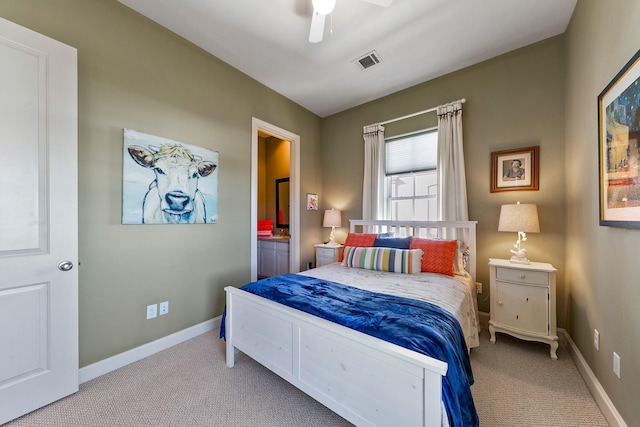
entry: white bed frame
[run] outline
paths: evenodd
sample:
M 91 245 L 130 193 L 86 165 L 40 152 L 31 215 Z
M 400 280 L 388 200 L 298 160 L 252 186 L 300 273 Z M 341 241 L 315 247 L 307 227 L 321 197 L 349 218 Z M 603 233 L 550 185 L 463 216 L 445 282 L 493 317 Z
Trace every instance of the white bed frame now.
M 442 377 L 447 372 L 447 363 L 418 353 L 229 286 L 225 288 L 226 294 L 226 358 L 228 367 L 234 367 L 235 351 L 241 351 L 349 421 L 359 426 L 440 426 L 446 418 L 442 404 Z M 476 264 L 476 222 L 407 222 L 352 220 L 350 230 L 381 233 L 391 231 L 397 236 L 415 236 L 448 237 L 455 229 L 459 236 L 464 235 L 466 245 L 469 249 L 468 270 L 475 280 Z

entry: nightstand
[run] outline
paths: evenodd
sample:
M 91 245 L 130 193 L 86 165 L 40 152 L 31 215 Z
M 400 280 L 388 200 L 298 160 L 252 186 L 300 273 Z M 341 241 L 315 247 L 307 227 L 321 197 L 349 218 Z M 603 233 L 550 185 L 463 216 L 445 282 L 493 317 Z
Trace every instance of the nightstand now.
M 336 262 L 339 260 L 339 257 L 342 252 L 344 245 L 340 245 L 334 246 L 327 244 L 315 244 L 316 252 L 316 267 L 321 267 L 321 266 Z
M 492 343 L 496 342 L 496 332 L 504 332 L 521 339 L 544 342 L 550 345 L 550 355 L 552 359 L 557 359 L 558 338 L 556 330 L 556 270 L 551 264 L 532 262 L 528 264 L 518 264 L 512 263 L 508 260 L 496 259 L 489 259 L 490 277 L 491 306 L 489 328 Z

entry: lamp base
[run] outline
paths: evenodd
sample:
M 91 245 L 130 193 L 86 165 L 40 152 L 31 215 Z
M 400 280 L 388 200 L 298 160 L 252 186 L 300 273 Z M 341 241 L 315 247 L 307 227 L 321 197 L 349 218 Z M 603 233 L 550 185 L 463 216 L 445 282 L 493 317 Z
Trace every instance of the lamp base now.
M 512 258 L 511 256 L 510 261 L 511 263 L 522 264 L 530 264 L 530 262 L 527 258 L 526 256 L 527 252 L 526 249 L 520 247 L 520 238 L 514 247 L 515 246 L 517 250 L 510 250 L 511 254 L 512 252 Z
M 335 227 L 332 226 L 331 232 L 330 235 L 330 239 L 328 243 L 329 246 L 335 246 L 337 245 L 335 241 Z
M 510 259 L 511 264 L 512 263 L 521 264 L 530 264 L 530 261 L 525 257 L 521 257 L 513 256 Z

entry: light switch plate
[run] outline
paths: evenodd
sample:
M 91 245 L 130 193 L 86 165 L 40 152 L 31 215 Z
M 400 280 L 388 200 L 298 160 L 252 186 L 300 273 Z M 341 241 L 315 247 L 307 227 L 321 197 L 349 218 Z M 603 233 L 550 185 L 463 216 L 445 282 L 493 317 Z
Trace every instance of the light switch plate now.
M 148 305 L 146 311 L 146 317 L 147 319 L 151 319 L 157 317 L 157 304 L 151 304 L 153 305 Z

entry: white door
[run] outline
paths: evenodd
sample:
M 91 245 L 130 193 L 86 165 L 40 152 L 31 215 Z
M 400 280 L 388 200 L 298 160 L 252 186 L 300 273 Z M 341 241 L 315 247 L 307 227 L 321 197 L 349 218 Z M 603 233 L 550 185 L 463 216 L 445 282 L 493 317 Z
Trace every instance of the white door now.
M 0 424 L 38 408 L 78 390 L 77 204 L 77 58 L 75 49 L 0 18 Z

